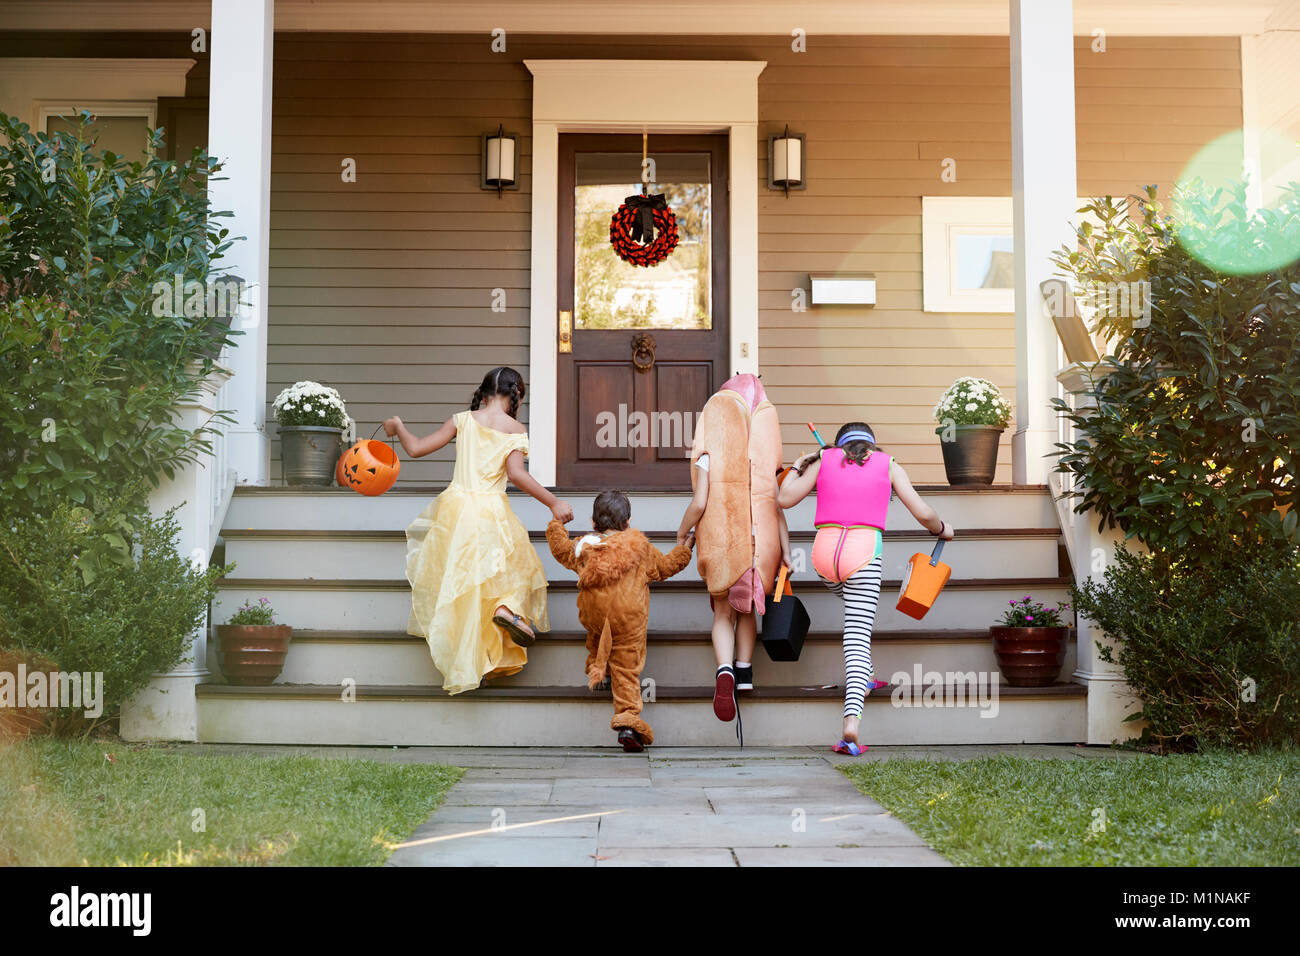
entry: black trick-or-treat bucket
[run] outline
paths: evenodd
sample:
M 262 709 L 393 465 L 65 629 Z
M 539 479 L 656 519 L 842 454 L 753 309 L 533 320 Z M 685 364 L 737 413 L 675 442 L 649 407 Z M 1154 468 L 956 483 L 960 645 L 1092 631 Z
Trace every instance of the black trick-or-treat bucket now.
M 761 642 L 771 660 L 781 662 L 797 662 L 809 629 L 810 619 L 804 604 L 793 594 L 787 579 L 788 568 L 782 566 L 772 598 L 762 618 Z

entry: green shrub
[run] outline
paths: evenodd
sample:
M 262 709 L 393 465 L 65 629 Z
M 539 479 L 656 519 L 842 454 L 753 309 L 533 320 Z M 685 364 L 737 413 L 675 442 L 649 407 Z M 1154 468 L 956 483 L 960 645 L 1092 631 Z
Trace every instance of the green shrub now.
M 1267 743 L 1300 743 L 1300 548 L 1259 547 L 1226 552 L 1213 564 L 1155 554 L 1136 555 L 1121 546 L 1100 582 L 1088 581 L 1073 590 L 1076 609 L 1120 642 L 1117 654 L 1100 644 L 1101 659 L 1118 663 L 1143 701 L 1140 716 L 1147 720 L 1147 739 L 1164 749 L 1188 749 L 1218 745 L 1254 749 Z
M 173 512 L 150 517 L 139 494 L 129 490 L 121 496 L 97 498 L 94 509 L 62 502 L 48 515 L 29 515 L 7 506 L 0 515 L 0 647 L 15 648 L 47 658 L 61 671 L 102 672 L 104 683 L 104 718 L 116 715 L 122 703 L 145 686 L 152 674 L 172 669 L 180 662 L 193 629 L 202 621 L 225 568 L 217 565 L 199 572 L 173 547 L 178 530 Z M 122 535 L 130 560 L 125 566 L 108 567 L 86 579 L 78 567 L 84 556 L 100 554 L 103 535 Z M 86 729 L 78 711 L 60 713 L 60 730 Z
M 1102 226 L 1082 225 L 1078 248 L 1066 247 L 1055 256 L 1058 267 L 1085 291 L 1149 281 L 1149 316 L 1140 316 L 1119 297 L 1110 297 L 1097 316 L 1100 329 L 1115 338 L 1114 352 L 1097 368 L 1089 394 L 1097 410 L 1073 412 L 1064 402 L 1054 404 L 1076 427 L 1076 440 L 1062 446 L 1057 470 L 1073 475 L 1081 489 L 1077 510 L 1093 510 L 1102 527 L 1119 527 L 1151 548 L 1213 563 L 1217 552 L 1236 543 L 1300 540 L 1297 524 L 1297 448 L 1300 443 L 1300 260 L 1256 274 L 1222 273 L 1191 254 L 1179 238 L 1205 256 L 1204 237 L 1214 248 L 1251 250 L 1259 261 L 1277 261 L 1277 246 L 1300 253 L 1300 193 L 1292 192 L 1277 208 L 1249 214 L 1243 185 L 1213 192 L 1194 182 L 1175 193 L 1176 220 L 1161 214 L 1154 191 L 1117 203 L 1107 198 L 1087 205 Z
M 26 125 L 0 113 L 0 415 L 0 490 L 46 516 L 62 500 L 87 504 L 95 491 L 137 476 L 153 483 L 209 449 L 207 431 L 181 427 L 175 420 L 176 405 L 193 395 L 230 339 L 229 305 L 184 298 L 185 289 L 208 289 L 211 272 L 230 242 L 209 208 L 205 180 L 221 167 L 200 152 L 183 165 L 156 158 L 131 162 L 113 153 L 96 149 L 84 112 L 76 135 L 33 133 Z M 162 147 L 161 133 L 153 132 L 155 150 Z

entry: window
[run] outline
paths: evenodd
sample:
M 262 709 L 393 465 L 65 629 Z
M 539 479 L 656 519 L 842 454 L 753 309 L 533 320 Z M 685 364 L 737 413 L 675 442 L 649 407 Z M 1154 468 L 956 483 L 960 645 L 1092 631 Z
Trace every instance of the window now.
M 578 329 L 708 329 L 712 327 L 710 251 L 712 247 L 710 154 L 706 153 L 658 153 L 655 157 L 659 182 L 648 185 L 651 194 L 663 194 L 678 223 L 679 243 L 667 260 L 651 268 L 638 268 L 619 259 L 609 241 L 610 215 L 626 197 L 640 192 L 641 155 L 637 153 L 579 153 L 576 158 L 575 210 L 574 327 Z
M 1014 240 L 1012 224 L 1012 201 L 1010 197 L 923 197 L 923 282 L 924 310 L 931 312 L 992 312 L 1009 313 L 1014 311 Z
M 1013 210 L 1011 197 L 922 197 L 923 223 L 923 310 L 929 312 L 1010 313 L 1015 312 Z M 1079 220 L 1093 219 L 1089 214 L 1079 214 Z M 1086 200 L 1078 198 L 1076 209 L 1084 205 Z
M 79 126 L 79 113 L 84 109 L 94 114 L 95 120 L 91 127 L 97 138 L 97 149 L 113 151 L 131 160 L 147 158 L 149 142 L 148 129 L 156 125 L 154 102 L 116 102 L 58 103 L 41 103 L 39 110 L 40 125 L 47 133 L 72 132 Z

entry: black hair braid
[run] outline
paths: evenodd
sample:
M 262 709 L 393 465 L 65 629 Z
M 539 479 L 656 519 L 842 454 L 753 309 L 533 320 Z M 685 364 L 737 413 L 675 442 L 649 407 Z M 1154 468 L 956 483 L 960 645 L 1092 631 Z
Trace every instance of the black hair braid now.
M 469 409 L 477 410 L 490 398 L 500 395 L 508 399 L 508 415 L 517 419 L 518 410 L 526 389 L 521 375 L 512 368 L 503 366 L 492 369 L 485 376 L 482 382 L 472 395 Z

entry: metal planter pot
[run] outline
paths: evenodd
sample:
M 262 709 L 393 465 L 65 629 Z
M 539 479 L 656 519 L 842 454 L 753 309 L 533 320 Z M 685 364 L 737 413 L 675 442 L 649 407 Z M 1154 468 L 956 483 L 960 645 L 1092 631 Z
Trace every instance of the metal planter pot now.
M 322 426 L 282 426 L 279 430 L 281 444 L 282 472 L 284 482 L 288 485 L 329 486 L 334 483 L 336 466 L 342 451 L 342 429 Z
M 219 642 L 222 671 L 229 683 L 242 686 L 260 686 L 272 684 L 282 671 L 291 639 L 292 629 L 290 625 L 220 625 L 216 628 Z
M 992 626 L 990 631 L 996 658 L 1004 680 L 1012 686 L 1023 687 L 1051 686 L 1057 679 L 1064 661 L 1069 627 L 1020 627 Z
M 995 475 L 1000 437 L 1004 429 L 993 425 L 956 425 L 954 441 L 940 441 L 948 484 L 954 486 L 991 485 Z M 936 432 L 942 436 L 943 430 L 938 428 Z

